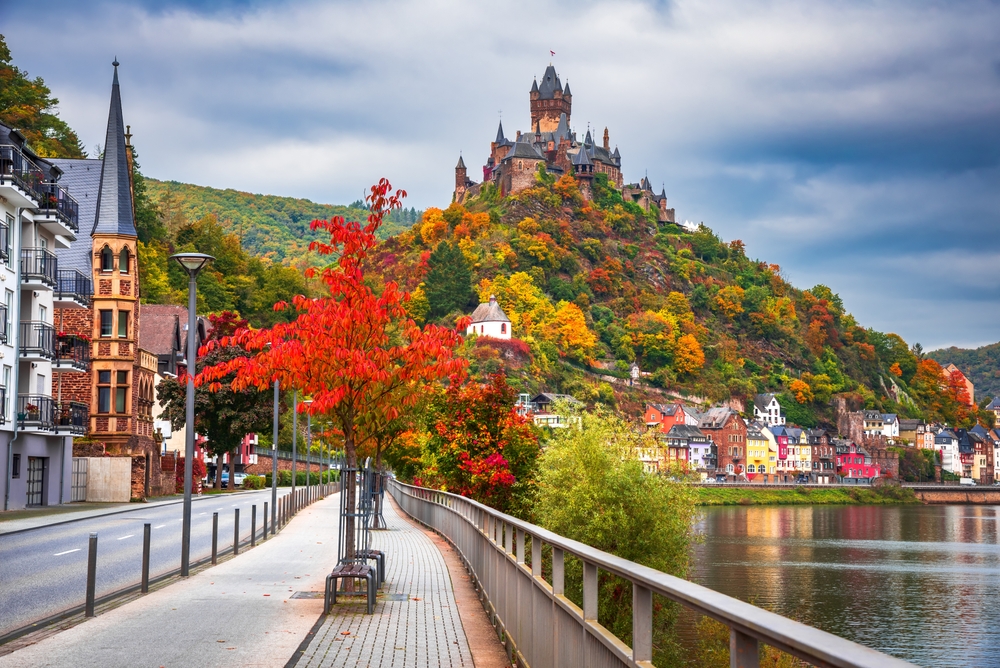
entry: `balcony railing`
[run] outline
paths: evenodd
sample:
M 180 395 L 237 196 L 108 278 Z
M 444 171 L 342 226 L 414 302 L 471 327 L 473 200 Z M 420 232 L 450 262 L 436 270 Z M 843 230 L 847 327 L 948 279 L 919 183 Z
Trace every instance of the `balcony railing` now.
M 390 478 L 387 489 L 405 513 L 448 538 L 461 557 L 495 626 L 503 632 L 506 647 L 518 664 L 536 666 L 589 664 L 621 668 L 652 665 L 655 596 L 667 598 L 694 612 L 718 620 L 730 628 L 730 665 L 736 668 L 758 667 L 760 642 L 795 656 L 811 665 L 847 668 L 914 668 L 909 663 L 690 582 L 607 553 L 500 512 L 464 497 L 436 490 L 405 485 Z M 632 588 L 632 644 L 631 648 L 599 623 L 600 573 L 612 574 Z M 582 566 L 582 610 L 566 595 L 566 558 L 572 558 Z
M 36 210 L 41 214 L 54 216 L 62 221 L 75 232 L 79 232 L 79 207 L 77 201 L 62 187 L 55 183 L 48 182 L 40 184 L 41 200 Z
M 42 395 L 17 395 L 17 418 L 19 428 L 30 428 L 42 430 L 51 430 L 55 424 L 55 403 L 50 396 Z
M 89 426 L 89 409 L 86 403 L 71 401 L 57 404 L 55 412 L 55 423 L 57 432 L 65 432 L 77 435 L 82 435 L 86 434 Z
M 6 262 L 9 258 L 10 254 L 10 249 L 11 233 L 9 224 L 5 221 L 0 221 L 0 259 Z
M 57 270 L 57 289 L 56 300 L 61 301 L 74 301 L 85 307 L 89 306 L 93 293 L 93 283 L 91 277 L 85 275 L 77 270 Z
M 20 148 L 12 145 L 0 145 L 0 181 L 12 183 L 26 192 L 36 201 L 42 198 L 41 187 L 44 176 L 42 170 L 23 154 Z
M 40 282 L 54 288 L 57 286 L 58 273 L 57 266 L 57 258 L 55 254 L 45 248 L 22 248 L 21 253 L 21 266 L 22 282 Z
M 91 359 L 91 342 L 74 335 L 61 335 L 56 336 L 56 348 L 55 359 L 59 365 L 82 371 L 88 371 Z
M 55 329 L 50 325 L 41 321 L 21 321 L 20 326 L 20 340 L 19 344 L 21 357 L 40 357 L 54 360 L 56 356 L 55 340 L 56 342 Z

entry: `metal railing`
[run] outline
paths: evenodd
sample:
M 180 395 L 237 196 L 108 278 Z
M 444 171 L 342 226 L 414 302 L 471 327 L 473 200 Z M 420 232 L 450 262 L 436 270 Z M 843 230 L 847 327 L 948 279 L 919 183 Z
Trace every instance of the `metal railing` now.
M 76 301 L 85 306 L 89 306 L 93 293 L 93 283 L 92 278 L 75 269 L 73 270 L 57 270 L 56 298 L 60 301 Z
M 41 186 L 44 176 L 42 170 L 23 154 L 19 147 L 11 145 L 0 145 L 0 182 L 10 182 L 25 191 L 36 201 L 42 199 Z
M 37 356 L 53 360 L 56 356 L 55 340 L 56 342 L 55 329 L 50 325 L 42 321 L 21 321 L 20 326 L 19 348 L 21 356 Z
M 55 423 L 55 403 L 51 396 L 41 395 L 17 395 L 17 419 L 19 428 L 33 428 L 45 430 L 51 430 Z
M 39 205 L 36 209 L 40 214 L 53 216 L 64 222 L 67 226 L 75 232 L 79 231 L 78 221 L 79 217 L 78 211 L 79 207 L 77 201 L 62 187 L 55 183 L 46 182 L 39 185 L 39 190 L 41 194 Z
M 406 513 L 443 535 L 454 545 L 478 585 L 488 611 L 506 638 L 513 659 L 526 666 L 652 666 L 653 640 L 653 595 L 662 596 L 730 627 L 731 666 L 737 668 L 758 667 L 759 643 L 767 644 L 819 667 L 854 668 L 901 668 L 912 664 L 770 612 L 696 584 L 620 558 L 497 511 L 472 500 L 449 493 L 407 485 L 391 479 L 388 490 Z M 628 646 L 598 622 L 599 570 L 632 583 L 633 647 Z M 568 555 L 581 561 L 583 576 L 583 609 L 565 596 L 565 560 Z M 550 582 L 543 575 L 543 544 L 551 548 Z M 529 540 L 532 559 L 526 564 L 525 546 Z
M 56 430 L 60 432 L 66 432 L 78 435 L 85 435 L 89 426 L 89 408 L 86 404 L 81 402 L 69 401 L 57 405 L 55 413 L 55 420 Z
M 82 371 L 86 371 L 89 367 L 91 359 L 91 346 L 90 342 L 73 335 L 61 335 L 57 335 L 56 344 L 55 358 L 57 362 L 66 364 Z
M 32 282 L 39 281 L 54 288 L 57 286 L 57 258 L 55 254 L 45 248 L 21 248 L 21 266 L 22 282 Z
M 9 224 L 5 221 L 0 221 L 0 260 L 7 261 L 10 255 L 10 249 L 11 233 Z

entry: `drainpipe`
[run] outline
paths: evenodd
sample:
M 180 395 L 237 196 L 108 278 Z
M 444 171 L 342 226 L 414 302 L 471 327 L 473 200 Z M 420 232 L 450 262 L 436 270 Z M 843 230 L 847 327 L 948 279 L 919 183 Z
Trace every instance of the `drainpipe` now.
M 15 302 L 17 310 L 17 319 L 15 320 L 12 313 L 9 317 L 16 326 L 11 328 L 15 331 L 9 333 L 9 338 L 14 338 L 14 348 L 15 363 L 12 367 L 13 375 L 14 392 L 11 399 L 11 403 L 14 408 L 13 414 L 16 418 L 17 398 L 20 371 L 19 366 L 19 350 L 18 345 L 20 317 L 21 295 L 20 282 L 21 276 L 20 249 L 21 207 L 17 207 L 15 219 L 16 237 L 16 244 L 12 235 L 11 252 L 15 257 Z M 4 511 L 9 510 L 10 489 L 12 481 L 13 451 L 13 445 L 20 433 L 16 419 L 13 419 L 14 434 L 8 444 L 8 449 L 4 503 Z

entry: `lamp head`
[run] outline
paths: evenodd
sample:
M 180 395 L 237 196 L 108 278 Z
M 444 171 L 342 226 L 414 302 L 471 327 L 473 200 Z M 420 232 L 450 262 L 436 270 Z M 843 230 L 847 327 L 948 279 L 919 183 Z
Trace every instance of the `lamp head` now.
M 191 276 L 195 276 L 211 261 L 215 259 L 213 256 L 201 253 L 180 253 L 169 256 L 178 262 L 187 272 Z

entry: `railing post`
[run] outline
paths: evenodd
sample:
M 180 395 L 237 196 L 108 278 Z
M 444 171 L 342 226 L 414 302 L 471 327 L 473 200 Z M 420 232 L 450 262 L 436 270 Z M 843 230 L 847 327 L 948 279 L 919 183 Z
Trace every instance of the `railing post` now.
M 142 552 L 141 587 L 141 593 L 148 593 L 149 583 L 150 552 L 151 532 L 151 523 L 144 523 L 143 547 Z
M 239 518 L 239 508 L 234 509 L 234 539 L 233 552 L 234 556 L 239 554 L 239 527 L 240 523 Z
M 516 536 L 516 557 L 517 563 L 523 565 L 525 562 L 525 535 L 523 530 L 514 529 Z
M 637 583 L 633 583 L 633 639 L 632 643 L 633 661 L 637 662 L 644 661 L 652 661 L 652 591 Z
M 85 617 L 95 617 L 95 612 L 96 575 L 97 559 L 97 553 L 98 533 L 90 533 L 89 538 L 88 567 L 86 585 Z
M 252 507 L 251 522 L 251 547 L 255 547 L 256 543 L 256 525 L 257 507 L 255 503 Z
M 262 541 L 267 540 L 268 530 L 268 515 L 269 505 L 266 500 L 263 505 L 262 530 Z
M 542 576 L 542 542 L 540 538 L 532 536 L 532 575 L 534 578 L 538 578 Z
M 564 551 L 560 548 L 552 547 L 552 581 L 553 595 L 560 596 L 565 594 L 564 583 Z
M 759 668 L 759 648 L 757 639 L 731 628 L 730 633 L 730 668 Z
M 598 568 L 596 565 L 584 562 L 583 577 L 583 615 L 585 621 L 596 621 L 598 613 Z

